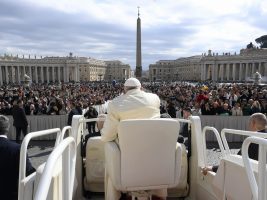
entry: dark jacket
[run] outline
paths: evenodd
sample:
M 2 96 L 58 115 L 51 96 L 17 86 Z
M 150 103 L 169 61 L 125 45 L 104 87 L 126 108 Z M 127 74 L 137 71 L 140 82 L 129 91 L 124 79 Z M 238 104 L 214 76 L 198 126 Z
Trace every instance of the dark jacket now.
M 84 117 L 88 119 L 93 118 L 97 118 L 98 114 L 98 113 L 94 107 L 90 106 L 88 110 L 84 115 Z
M 73 109 L 72 109 L 68 115 L 68 121 L 67 123 L 70 127 L 72 123 L 72 119 L 73 115 L 79 115 L 80 114 L 78 110 L 75 108 Z
M 7 138 L 0 137 L 0 199 L 3 200 L 14 200 L 18 198 L 18 184 L 19 173 L 20 151 L 20 145 L 7 139 Z M 35 170 L 32 166 L 27 156 L 26 171 L 26 175 L 28 175 L 34 172 Z
M 259 149 L 259 145 L 254 143 L 252 143 L 249 145 L 248 152 L 249 158 L 253 159 L 258 161 Z M 256 132 L 261 132 L 265 133 L 267 130 L 263 129 L 265 130 L 258 131 Z M 242 155 L 241 149 L 240 151 L 239 149 L 238 155 Z
M 27 127 L 28 125 L 28 123 L 24 109 L 19 107 L 18 105 L 15 105 L 12 110 L 12 115 L 14 120 L 13 125 L 16 127 Z

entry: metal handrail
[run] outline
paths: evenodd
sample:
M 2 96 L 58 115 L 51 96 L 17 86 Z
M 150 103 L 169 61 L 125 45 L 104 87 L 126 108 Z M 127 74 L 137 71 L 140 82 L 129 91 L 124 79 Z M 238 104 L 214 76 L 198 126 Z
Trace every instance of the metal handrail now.
M 221 137 L 225 148 L 226 154 L 226 155 L 230 155 L 231 153 L 228 143 L 226 139 L 226 133 L 231 134 L 239 135 L 250 136 L 254 136 L 262 138 L 267 138 L 267 137 L 266 133 L 250 131 L 238 130 L 233 129 L 229 129 L 223 128 L 225 129 L 222 129 L 221 133 Z
M 73 189 L 75 173 L 76 155 L 76 146 L 74 138 L 70 137 L 69 137 L 65 139 L 56 147 L 48 158 L 42 175 L 35 195 L 34 200 L 46 200 L 47 198 L 48 193 L 53 174 L 53 170 L 55 167 L 58 160 L 62 157 L 62 170 L 62 185 L 63 183 L 62 199 L 67 200 L 71 200 L 72 198 Z
M 177 120 L 179 122 L 185 123 L 192 124 L 192 121 L 188 120 L 190 119 L 176 118 L 171 118 Z
M 203 135 L 202 134 L 203 144 L 203 150 L 205 167 L 207 164 L 207 156 L 205 150 L 206 152 L 206 135 L 207 131 L 212 131 L 215 135 L 221 151 L 223 157 L 225 157 L 226 153 L 225 155 L 225 149 L 223 145 L 222 140 L 218 131 L 216 128 L 208 126 L 205 126 L 203 129 L 202 133 Z
M 247 137 L 243 143 L 242 148 L 242 156 L 244 164 L 248 177 L 249 182 L 253 197 L 254 200 L 265 200 L 267 197 L 266 186 L 266 178 L 267 180 L 266 173 L 266 160 L 267 144 L 267 140 L 262 138 L 256 137 Z M 248 150 L 249 146 L 252 142 L 259 145 L 259 152 L 258 173 L 258 183 L 260 184 L 257 184 L 252 168 L 248 154 Z
M 80 121 L 80 123 L 93 122 L 95 122 L 99 120 L 101 118 L 92 118 L 88 119 L 84 118 L 84 119 Z
M 30 140 L 37 137 L 56 133 L 57 135 L 57 141 L 60 136 L 61 131 L 60 130 L 59 128 L 53 128 L 55 129 L 51 129 L 34 132 L 28 133 L 23 140 L 21 145 L 20 156 L 19 175 L 19 183 L 18 194 L 18 198 L 19 200 L 23 199 L 24 194 L 24 190 L 22 190 L 23 185 L 23 180 L 25 179 L 26 175 L 26 162 L 27 148 Z
M 56 145 L 54 146 L 56 146 L 62 141 L 63 141 L 65 135 L 68 130 L 70 136 L 72 127 L 70 126 L 65 126 L 62 130 L 60 136 L 58 137 L 56 141 Z
M 93 118 L 87 119 L 83 118 L 85 119 L 79 121 L 80 123 L 93 122 L 98 121 L 100 119 L 101 121 L 101 118 Z M 169 118 L 172 119 L 177 120 L 177 121 L 191 124 L 192 123 L 189 119 L 177 118 Z

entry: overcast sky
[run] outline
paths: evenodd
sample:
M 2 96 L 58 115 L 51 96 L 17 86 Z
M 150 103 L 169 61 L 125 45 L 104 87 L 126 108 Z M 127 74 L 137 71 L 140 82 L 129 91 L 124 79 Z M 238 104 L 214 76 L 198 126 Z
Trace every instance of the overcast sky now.
M 137 6 L 140 6 L 142 29 L 142 58 L 143 68 L 147 69 L 150 64 L 162 59 L 176 59 L 180 57 L 196 55 L 206 52 L 210 49 L 216 52 L 237 52 L 251 41 L 255 43 L 255 39 L 267 33 L 267 0 L 142 0 L 23 0 L 0 0 L 0 55 L 6 53 L 15 55 L 29 54 L 41 56 L 65 56 L 72 52 L 76 56 L 85 56 L 105 60 L 120 60 L 131 65 L 131 69 L 135 69 Z

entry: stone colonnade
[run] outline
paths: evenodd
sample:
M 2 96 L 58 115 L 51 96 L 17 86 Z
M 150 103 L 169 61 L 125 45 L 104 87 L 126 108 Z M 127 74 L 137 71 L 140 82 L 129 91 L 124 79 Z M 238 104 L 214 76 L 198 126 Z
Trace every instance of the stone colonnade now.
M 255 73 L 258 72 L 263 76 L 267 76 L 267 62 L 235 62 L 233 63 L 203 63 L 201 67 L 201 80 L 205 80 L 224 81 L 245 81 L 252 78 Z
M 0 64 L 0 85 L 7 84 L 19 84 L 23 83 L 25 79 L 24 76 L 26 74 L 30 77 L 32 82 L 37 83 L 47 83 L 66 82 L 73 81 L 78 82 L 80 74 L 78 66 L 25 66 L 27 65 L 22 66 L 18 65 Z

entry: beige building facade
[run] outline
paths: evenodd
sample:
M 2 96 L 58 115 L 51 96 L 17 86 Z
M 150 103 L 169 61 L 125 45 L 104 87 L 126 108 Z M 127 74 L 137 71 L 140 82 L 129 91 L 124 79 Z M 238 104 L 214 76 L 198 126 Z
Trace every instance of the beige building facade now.
M 25 75 L 29 76 L 34 83 L 51 83 L 60 82 L 79 81 L 79 67 L 77 62 L 75 58 L 71 55 L 67 57 L 47 57 L 41 58 L 43 57 L 37 58 L 35 55 L 32 59 L 30 56 L 26 58 L 23 55 L 22 59 L 17 56 L 11 56 L 5 55 L 0 57 L 0 85 L 7 84 L 19 84 L 23 82 Z
M 85 58 L 80 58 L 79 66 L 80 74 L 80 81 L 85 81 L 83 82 L 92 81 L 100 81 L 104 80 L 104 78 L 106 71 L 107 66 L 105 62 L 101 60 L 98 60 L 93 58 L 89 58 L 83 57 Z
M 181 58 L 174 60 L 161 60 L 157 62 L 154 64 L 149 65 L 149 75 L 150 81 L 172 81 L 193 80 L 200 80 L 201 76 L 200 59 L 201 61 L 202 56 L 193 56 L 189 57 Z
M 209 50 L 207 54 L 206 53 L 200 56 L 194 56 L 190 57 L 180 58 L 176 60 L 161 60 L 149 66 L 149 73 L 150 81 L 178 81 L 187 80 L 200 81 L 209 80 L 221 82 L 243 82 L 254 81 L 255 75 L 256 72 L 260 73 L 262 82 L 267 82 L 267 49 L 262 49 L 255 48 L 251 49 L 244 49 L 240 50 L 240 54 L 236 54 L 224 53 L 222 55 L 216 54 Z
M 113 60 L 115 61 L 105 61 L 105 62 L 107 66 L 105 75 L 104 79 L 109 81 L 114 80 L 123 81 L 131 77 L 131 69 L 129 64 L 125 64 L 118 60 Z
M 223 53 L 223 55 L 220 55 L 213 53 L 209 50 L 208 54 L 203 56 L 201 60 L 201 80 L 225 81 L 230 82 L 240 82 L 253 81 L 254 75 L 258 71 L 262 76 L 263 81 L 265 81 L 267 74 L 267 49 L 258 49 L 254 48 L 252 49 L 244 49 L 240 50 L 240 54 Z
M 27 58 L 23 56 L 23 57 L 8 55 L 0 56 L 0 85 L 9 84 L 19 84 L 23 83 L 25 79 L 25 75 L 29 76 L 33 83 L 50 83 L 69 82 L 92 81 L 107 81 L 112 79 L 120 80 L 124 80 L 130 77 L 130 66 L 119 61 L 104 61 L 86 57 L 74 57 L 71 52 L 69 56 L 63 57 L 41 57 L 37 58 L 36 56 L 32 57 L 29 55 Z

